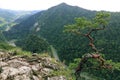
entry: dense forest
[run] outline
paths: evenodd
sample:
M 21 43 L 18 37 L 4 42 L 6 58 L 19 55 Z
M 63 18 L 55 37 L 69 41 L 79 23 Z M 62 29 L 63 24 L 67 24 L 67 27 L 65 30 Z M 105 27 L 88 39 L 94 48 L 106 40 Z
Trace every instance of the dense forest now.
M 33 33 L 33 31 L 37 34 L 45 38 L 48 42 L 56 47 L 60 54 L 63 59 L 67 60 L 64 56 L 67 54 L 67 56 L 72 54 L 73 58 L 68 60 L 73 60 L 75 57 L 79 57 L 80 56 L 89 50 L 85 47 L 87 43 L 85 39 L 80 37 L 76 37 L 76 35 L 72 35 L 71 33 L 72 36 L 64 34 L 63 32 L 63 28 L 65 24 L 66 25 L 74 22 L 74 18 L 77 17 L 86 17 L 90 19 L 90 18 L 94 17 L 96 12 L 95 11 L 91 11 L 87 10 L 74 6 L 75 7 L 64 4 L 62 4 L 51 8 L 46 11 L 41 12 L 34 15 L 30 17 L 25 21 L 21 22 L 20 24 L 16 25 L 10 30 L 7 32 L 5 32 L 5 36 L 9 39 L 15 39 L 19 38 L 21 39 L 25 37 L 29 34 Z M 116 35 L 118 35 L 120 34 L 119 31 L 119 14 L 118 12 L 114 13 L 112 11 L 111 15 L 111 19 L 109 24 L 106 30 L 98 33 L 97 32 L 95 33 L 96 43 L 100 48 L 104 48 L 104 50 L 102 52 L 106 55 L 108 59 L 111 59 L 115 61 L 119 61 L 118 57 L 119 53 L 119 49 L 118 49 L 120 45 L 119 44 L 119 36 Z M 38 26 L 40 28 L 40 30 L 35 32 L 34 29 L 37 29 Z M 36 24 L 38 24 L 39 25 L 35 27 L 32 27 Z M 112 55 L 110 54 L 115 54 L 111 57 L 107 55 Z M 116 50 L 111 50 L 114 48 Z M 72 53 L 74 53 L 74 57 L 73 55 Z M 13 36 L 8 36 L 11 35 Z M 118 36 L 116 37 L 114 36 Z M 64 44 L 63 42 L 64 40 Z M 104 35 L 105 34 L 107 35 Z M 82 44 L 83 43 L 85 44 Z M 115 57 L 117 58 L 114 58 Z
M 16 45 L 20 47 L 24 50 L 35 52 L 41 52 L 48 51 L 49 47 L 49 45 L 51 45 L 56 49 L 61 60 L 62 61 L 72 69 L 73 69 L 78 66 L 76 65 L 78 64 L 80 59 L 82 56 L 83 55 L 87 53 L 91 53 L 92 51 L 88 44 L 89 44 L 89 42 L 85 37 L 81 37 L 81 35 L 77 35 L 70 33 L 69 34 L 65 33 L 64 32 L 65 25 L 76 23 L 74 19 L 80 17 L 84 17 L 90 20 L 95 17 L 95 14 L 99 11 L 94 11 L 88 10 L 75 6 L 71 6 L 64 3 L 61 4 L 56 6 L 55 6 L 44 11 L 39 12 L 31 16 L 27 17 L 22 21 L 20 21 L 20 23 L 13 26 L 10 30 L 6 31 L 3 32 L 3 34 L 1 33 L 2 37 L 4 34 L 6 38 L 6 40 L 10 41 L 11 40 L 16 40 Z M 94 76 L 99 77 L 95 80 L 104 80 L 102 79 L 109 80 L 119 80 L 120 78 L 118 75 L 120 75 L 120 58 L 119 60 L 120 54 L 120 49 L 119 51 L 120 45 L 120 35 L 119 37 L 120 31 L 119 33 L 120 27 L 119 28 L 120 22 L 120 13 L 118 12 L 109 12 L 111 15 L 109 23 L 105 29 L 106 30 L 96 31 L 93 33 L 92 34 L 93 39 L 94 37 L 96 47 L 101 50 L 102 55 L 109 64 L 116 66 L 114 70 L 98 69 L 100 70 L 90 69 L 85 70 L 83 71 L 93 75 Z M 87 30 L 83 31 L 86 32 L 87 32 Z M 89 63 L 87 64 L 91 64 L 92 65 L 93 64 Z M 105 12 L 107 11 L 102 11 Z

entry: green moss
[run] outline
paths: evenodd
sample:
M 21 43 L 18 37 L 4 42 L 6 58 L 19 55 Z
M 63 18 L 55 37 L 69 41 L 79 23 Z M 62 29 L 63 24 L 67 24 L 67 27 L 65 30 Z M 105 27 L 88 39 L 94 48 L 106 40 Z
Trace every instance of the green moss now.
M 47 53 L 41 53 L 43 54 L 38 54 L 38 56 L 43 57 L 49 57 L 49 54 Z
M 4 43 L 0 42 L 0 49 L 7 50 L 13 49 L 14 47 L 9 45 L 6 43 Z
M 1 66 L 0 69 L 0 75 L 3 71 L 2 67 Z
M 50 73 L 51 78 L 53 76 L 64 76 L 68 79 L 66 80 L 75 80 L 75 77 L 73 73 L 72 75 L 72 71 L 68 69 L 59 69 L 61 70 L 53 71 Z

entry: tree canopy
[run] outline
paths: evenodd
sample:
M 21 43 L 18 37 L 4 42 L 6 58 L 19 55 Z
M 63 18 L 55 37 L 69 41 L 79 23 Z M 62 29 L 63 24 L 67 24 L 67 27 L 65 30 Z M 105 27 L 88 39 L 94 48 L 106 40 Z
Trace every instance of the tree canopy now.
M 90 47 L 91 45 L 91 47 L 94 51 L 98 52 L 98 51 L 94 44 L 94 40 L 91 35 L 92 33 L 92 32 L 105 29 L 105 28 L 108 24 L 108 22 L 110 18 L 110 14 L 108 13 L 103 12 L 100 12 L 96 13 L 95 19 L 94 17 L 92 20 L 89 20 L 85 18 L 75 18 L 75 24 L 65 26 L 65 30 L 63 31 L 68 32 L 72 32 L 73 33 L 82 35 L 86 37 L 90 40 L 89 45 Z
M 95 17 L 96 18 L 94 18 L 91 20 L 89 20 L 85 18 L 76 18 L 75 20 L 75 24 L 65 26 L 65 32 L 70 32 L 80 35 L 82 35 L 89 39 L 89 45 L 92 49 L 92 50 L 96 51 L 94 53 L 90 54 L 91 52 L 86 55 L 87 56 L 82 57 L 80 62 L 75 72 L 76 75 L 77 73 L 76 78 L 78 78 L 78 75 L 81 73 L 82 69 L 86 66 L 84 66 L 89 59 L 91 58 L 95 59 L 99 61 L 99 67 L 104 68 L 112 68 L 112 66 L 107 64 L 106 66 L 105 61 L 100 54 L 98 49 L 96 47 L 94 43 L 94 38 L 90 35 L 92 35 L 92 32 L 105 29 L 105 28 L 108 24 L 108 20 L 110 19 L 110 15 L 109 13 L 99 12 L 98 12 Z
M 77 33 L 81 34 L 79 33 L 83 34 L 82 31 L 83 33 L 84 29 L 90 29 L 88 30 L 92 29 L 96 28 L 94 29 L 99 28 L 103 28 L 107 26 L 108 22 L 108 21 L 110 18 L 110 14 L 108 13 L 102 12 L 98 12 L 95 17 L 96 18 L 94 18 L 91 20 L 89 20 L 84 17 L 80 18 L 82 17 L 78 18 L 75 18 L 75 24 L 69 25 L 67 25 L 63 28 L 65 28 L 64 31 L 67 32 L 71 32 L 79 34 Z
M 24 50 L 30 51 L 34 53 L 36 53 L 47 52 L 49 45 L 48 43 L 44 38 L 36 36 L 37 35 L 32 34 L 30 35 L 25 39 L 24 40 L 22 43 L 23 44 L 22 47 Z

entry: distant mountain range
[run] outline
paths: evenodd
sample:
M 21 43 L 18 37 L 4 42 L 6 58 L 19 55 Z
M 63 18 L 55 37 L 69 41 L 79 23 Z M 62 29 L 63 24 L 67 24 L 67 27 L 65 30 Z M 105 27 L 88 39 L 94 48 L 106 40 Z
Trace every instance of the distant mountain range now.
M 14 26 L 12 29 L 8 31 L 7 33 L 11 34 L 12 36 L 10 38 L 14 37 L 14 38 L 18 38 L 18 37 L 23 38 L 24 35 L 27 35 L 28 33 L 31 33 L 31 31 L 33 31 L 34 29 L 40 28 L 40 31 L 38 31 L 37 33 L 40 33 L 40 36 L 41 34 L 44 35 L 44 34 L 46 35 L 49 34 L 48 32 L 49 32 L 49 29 L 52 29 L 54 27 L 54 28 L 59 28 L 60 27 L 60 28 L 63 28 L 63 27 L 65 24 L 71 23 L 71 22 L 74 22 L 74 19 L 75 17 L 82 17 L 82 16 L 86 16 L 87 15 L 87 17 L 93 17 L 94 14 L 96 13 L 92 11 L 81 8 L 80 8 L 76 6 L 71 6 L 64 3 L 63 3 L 62 4 L 55 6 L 45 11 L 38 12 L 38 13 L 32 16 L 25 20 L 25 21 L 22 22 L 21 23 Z M 38 24 L 38 26 L 35 27 L 36 24 Z M 48 29 L 48 30 L 44 30 L 44 28 Z M 55 33 L 51 33 L 51 35 Z M 92 14 L 92 15 L 89 15 L 89 14 Z M 58 32 L 61 30 L 58 29 L 59 31 Z M 18 32 L 17 30 L 19 30 Z M 23 35 L 22 33 L 24 33 Z M 20 37 L 22 35 L 22 37 Z M 18 36 L 18 37 L 16 37 L 16 36 Z M 48 28 L 49 25 L 49 28 Z M 44 37 L 47 38 L 47 37 Z M 57 31 L 55 30 L 57 32 Z M 13 32 L 11 33 L 11 32 Z M 15 36 L 15 35 L 17 35 Z M 46 32 L 47 31 L 47 32 Z M 15 36 L 15 37 L 14 36 Z
M 35 14 L 25 18 L 24 16 L 21 20 L 20 18 L 15 21 L 19 23 L 13 26 L 12 26 L 10 30 L 3 32 L 7 40 L 13 40 L 13 39 L 17 41 L 16 44 L 16 45 L 20 47 L 24 47 L 24 41 L 28 36 L 32 34 L 41 37 L 56 49 L 58 53 L 61 60 L 67 64 L 71 63 L 75 58 L 81 58 L 83 54 L 94 52 L 89 48 L 88 43 L 88 41 L 84 37 L 76 35 L 63 33 L 64 27 L 64 25 L 70 24 L 74 23 L 74 18 L 79 17 L 85 17 L 89 19 L 92 19 L 95 15 L 97 11 L 93 11 L 84 9 L 76 6 L 71 6 L 64 3 L 63 3 L 56 6 L 52 7 L 47 10 L 43 11 L 41 11 Z M 110 12 L 111 14 L 111 18 L 108 26 L 104 31 L 100 31 L 92 34 L 95 40 L 95 44 L 98 49 L 104 49 L 100 52 L 104 54 L 106 59 L 111 60 L 117 63 L 120 62 L 120 39 L 120 13 L 118 12 Z M 94 73 L 91 69 L 92 72 L 91 73 L 106 80 L 113 80 L 116 78 L 117 79 L 115 80 L 120 80 L 120 78 L 118 76 L 120 73 L 118 70 L 113 71 L 115 72 L 109 73 L 107 71 L 107 76 L 105 71 L 101 75 L 100 70 L 96 72 L 96 70 L 94 70 Z M 29 41 L 33 41 L 33 45 L 34 44 L 35 38 L 29 38 L 32 40 L 26 40 Z M 26 46 L 25 48 L 27 48 Z
M 82 38 L 81 36 L 79 37 L 74 35 L 71 37 L 70 35 L 66 34 L 63 33 L 64 25 L 70 24 L 74 23 L 74 18 L 79 17 L 86 17 L 89 19 L 90 19 L 95 16 L 96 11 L 87 10 L 76 6 L 71 6 L 64 3 L 58 5 L 48 9 L 49 10 L 39 12 L 31 16 L 23 21 L 19 24 L 17 24 L 10 29 L 9 31 L 5 32 L 4 33 L 8 40 L 14 39 L 21 40 L 25 38 L 30 34 L 36 34 L 36 35 L 44 37 L 47 41 L 55 47 L 58 51 L 62 60 L 72 60 L 75 58 L 79 57 L 86 52 L 89 52 L 89 50 L 87 46 L 87 42 L 86 39 Z M 98 48 L 104 48 L 104 51 L 101 52 L 106 53 L 110 53 L 106 55 L 108 59 L 112 57 L 111 56 L 114 52 L 114 57 L 118 57 L 118 55 L 120 56 L 120 54 L 118 54 L 116 53 L 120 52 L 120 49 L 116 49 L 119 47 L 120 47 L 120 35 L 119 37 L 120 31 L 119 33 L 120 27 L 119 29 L 120 23 L 120 13 L 118 12 L 111 12 L 111 18 L 110 23 L 108 27 L 105 31 L 97 33 L 96 36 L 96 45 L 101 47 Z M 119 59 L 117 59 L 111 58 L 116 61 L 120 61 Z M 110 49 L 115 49 L 115 51 L 113 50 Z M 74 56 L 73 53 L 76 53 Z M 71 56 L 72 54 L 72 58 Z
M 38 11 L 17 11 L 4 9 L 0 9 L 0 30 L 4 30 L 5 29 L 9 26 L 13 26 L 11 25 L 18 23 L 23 20 L 29 16 L 31 16 L 31 15 L 36 13 Z M 19 19 L 18 20 L 18 18 L 19 18 Z M 16 21 L 15 22 L 15 20 L 16 20 Z

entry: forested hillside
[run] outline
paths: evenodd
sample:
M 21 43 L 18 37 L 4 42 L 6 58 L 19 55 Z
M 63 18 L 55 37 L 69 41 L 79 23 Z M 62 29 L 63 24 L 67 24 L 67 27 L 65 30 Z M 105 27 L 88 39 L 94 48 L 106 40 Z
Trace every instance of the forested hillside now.
M 6 22 L 7 21 L 8 22 L 14 19 L 15 15 L 14 12 L 10 11 L 11 10 L 0 9 L 0 17 L 4 18 Z
M 51 8 L 46 11 L 41 12 L 36 14 L 32 16 L 28 19 L 19 24 L 14 26 L 12 29 L 7 32 L 5 32 L 6 37 L 9 39 L 20 39 L 24 38 L 28 35 L 32 33 L 34 33 L 42 36 L 47 39 L 49 43 L 53 45 L 54 43 L 54 47 L 56 44 L 56 46 L 60 46 L 59 43 L 63 41 L 61 40 L 64 40 L 64 36 L 65 38 L 66 36 L 67 35 L 63 34 L 63 29 L 64 25 L 69 24 L 74 22 L 74 18 L 77 17 L 81 17 L 87 15 L 87 18 L 88 17 L 93 17 L 95 13 L 96 12 L 94 12 L 80 8 L 75 6 L 75 7 L 70 6 L 64 3 L 62 4 L 61 4 L 57 6 Z M 36 29 L 41 29 L 37 31 L 36 30 Z M 87 14 L 92 14 L 90 15 Z M 11 35 L 13 36 L 10 36 Z
M 31 15 L 37 12 L 38 11 L 17 11 L 4 9 L 0 9 L 0 30 L 5 30 L 10 27 L 11 27 L 16 24 L 21 22 L 21 21 L 25 19 Z
M 74 18 L 77 17 L 86 17 L 90 19 L 90 18 L 94 17 L 96 12 L 95 11 L 91 11 L 87 10 L 74 6 L 70 6 L 64 3 L 57 6 L 51 8 L 46 11 L 41 12 L 36 14 L 32 16 L 28 19 L 19 24 L 14 26 L 12 29 L 7 32 L 5 32 L 6 37 L 9 39 L 15 39 L 19 38 L 21 39 L 29 34 L 33 33 L 40 35 L 45 38 L 46 38 L 49 43 L 55 46 L 60 54 L 59 54 L 62 60 L 63 59 L 67 60 L 65 56 L 71 56 L 72 54 L 72 60 L 75 57 L 79 57 L 87 51 L 89 50 L 85 47 L 87 43 L 85 39 L 80 37 L 76 37 L 76 35 L 71 36 L 63 33 L 63 29 L 64 25 L 70 24 L 74 22 Z M 101 52 L 105 53 L 106 56 L 107 54 L 107 58 L 110 59 L 112 58 L 115 61 L 119 61 L 119 48 L 120 46 L 119 41 L 119 37 L 118 35 L 120 34 L 119 31 L 119 19 L 120 13 L 114 12 L 115 13 L 111 13 L 111 18 L 110 23 L 108 27 L 105 31 L 101 32 L 95 34 L 96 36 L 96 44 L 101 47 L 99 48 L 103 48 L 105 49 Z M 39 28 L 41 29 L 37 31 L 34 29 L 39 29 Z M 111 55 L 114 56 L 114 57 L 111 57 Z M 101 37 L 97 37 L 98 35 Z M 74 53 L 74 55 L 73 57 L 73 53 Z M 115 56 L 117 58 L 114 58 Z M 111 50 L 114 49 L 116 50 Z M 63 42 L 64 40 L 64 44 Z M 71 57 L 67 57 L 69 58 Z M 112 55 L 113 54 L 115 55 Z
M 72 34 L 67 34 L 63 32 L 64 28 L 64 26 L 70 24 L 74 23 L 74 19 L 77 17 L 85 17 L 89 20 L 91 20 L 94 16 L 95 18 L 96 11 L 92 11 L 77 7 L 78 6 L 71 6 L 64 3 L 61 4 L 56 6 L 55 6 L 45 11 L 42 11 L 30 17 L 19 24 L 16 25 L 12 27 L 9 31 L 5 32 L 4 33 L 4 34 L 8 40 L 16 39 L 17 40 L 16 44 L 24 49 L 25 45 L 20 45 L 23 44 L 23 40 L 31 34 L 32 34 L 43 37 L 49 44 L 54 46 L 57 49 L 60 59 L 66 63 L 67 65 L 72 62 L 76 58 L 81 58 L 83 54 L 92 52 L 92 51 L 88 46 L 88 40 L 86 40 L 86 38 L 76 35 Z M 95 40 L 95 44 L 98 49 L 100 49 L 102 54 L 104 54 L 106 60 L 111 60 L 114 62 L 116 62 L 117 66 L 119 66 L 120 58 L 119 60 L 120 54 L 120 35 L 119 37 L 120 31 L 120 13 L 118 12 L 110 12 L 111 16 L 109 24 L 107 27 L 104 31 L 95 32 L 93 33 L 93 37 Z M 98 71 L 94 70 L 93 72 L 95 76 L 104 78 L 98 80 L 106 79 L 104 80 L 113 80 L 114 78 L 117 80 L 119 80 L 120 78 L 120 77 L 117 76 L 120 74 L 120 71 L 116 70 L 113 72 L 106 71 L 100 70 Z M 93 71 L 89 71 L 90 75 L 92 72 Z M 104 76 L 107 72 L 108 75 Z M 98 74 L 95 73 L 97 72 Z M 34 38 L 33 39 L 34 41 Z

